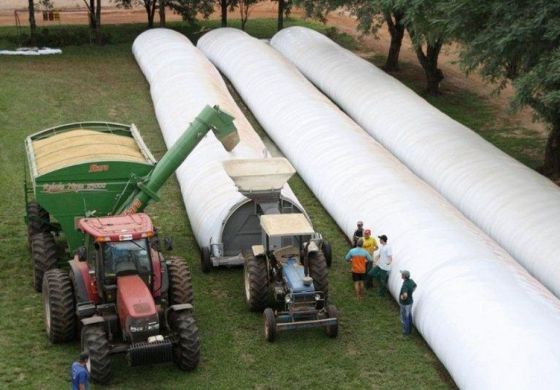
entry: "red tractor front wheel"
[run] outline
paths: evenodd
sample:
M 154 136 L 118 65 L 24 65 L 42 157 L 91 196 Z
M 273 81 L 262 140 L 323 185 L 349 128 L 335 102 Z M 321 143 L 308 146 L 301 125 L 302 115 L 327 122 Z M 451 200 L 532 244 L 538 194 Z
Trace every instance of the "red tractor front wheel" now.
M 109 382 L 111 375 L 111 363 L 109 343 L 107 339 L 107 336 L 102 324 L 85 325 L 82 329 L 81 340 L 82 350 L 90 355 L 87 365 L 88 370 L 90 374 L 90 378 L 93 382 L 101 384 L 106 384 Z
M 192 314 L 187 311 L 181 311 L 172 314 L 171 319 L 171 326 L 176 338 L 176 342 L 173 347 L 174 359 L 175 363 L 183 370 L 190 371 L 196 368 L 199 362 L 200 356 L 200 341 L 196 324 Z

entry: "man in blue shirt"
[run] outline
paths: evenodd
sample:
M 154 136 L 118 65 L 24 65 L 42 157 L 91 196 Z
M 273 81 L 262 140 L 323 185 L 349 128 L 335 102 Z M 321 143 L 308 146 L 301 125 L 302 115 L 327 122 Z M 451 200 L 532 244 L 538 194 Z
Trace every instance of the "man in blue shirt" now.
M 87 390 L 89 387 L 89 373 L 87 369 L 87 363 L 89 359 L 89 355 L 86 353 L 81 353 L 78 362 L 74 362 L 71 367 L 72 390 Z

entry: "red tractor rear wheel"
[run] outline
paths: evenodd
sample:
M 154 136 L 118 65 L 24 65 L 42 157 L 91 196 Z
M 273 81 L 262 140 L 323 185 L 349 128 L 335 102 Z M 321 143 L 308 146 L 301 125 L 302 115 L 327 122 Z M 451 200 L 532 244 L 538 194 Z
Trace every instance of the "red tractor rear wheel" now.
M 111 363 L 109 343 L 107 339 L 107 336 L 102 324 L 85 325 L 82 329 L 81 340 L 82 350 L 90 355 L 87 365 L 88 370 L 90 374 L 90 378 L 93 382 L 101 384 L 106 384 L 109 382 L 111 375 Z
M 191 313 L 187 311 L 181 311 L 172 314 L 170 324 L 176 338 L 176 342 L 173 347 L 174 360 L 180 369 L 188 371 L 195 369 L 199 363 L 200 355 L 200 341 L 196 324 L 194 319 Z
M 56 267 L 57 261 L 57 250 L 55 241 L 53 235 L 49 232 L 42 232 L 33 235 L 31 244 L 33 267 L 33 287 L 38 292 L 42 292 L 43 279 L 45 272 Z
M 71 282 L 69 276 L 61 270 L 57 269 L 52 269 L 45 273 L 43 281 L 43 299 L 46 331 L 49 339 L 52 343 L 58 343 L 70 341 L 74 339 L 75 331 L 74 296 Z
M 169 288 L 169 293 L 170 305 L 188 303 L 192 304 L 194 299 L 193 296 L 193 290 L 190 270 L 183 258 L 177 257 L 170 257 L 168 260 Z

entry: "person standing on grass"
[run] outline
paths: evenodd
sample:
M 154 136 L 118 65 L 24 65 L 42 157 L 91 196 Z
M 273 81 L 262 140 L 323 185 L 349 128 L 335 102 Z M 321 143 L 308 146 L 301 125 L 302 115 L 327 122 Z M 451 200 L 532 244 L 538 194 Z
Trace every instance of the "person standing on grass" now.
M 357 224 L 357 228 L 354 233 L 352 242 L 353 246 L 353 247 L 357 247 L 357 242 L 361 237 L 362 239 L 364 231 L 363 226 L 363 221 L 358 221 Z
M 368 281 L 374 278 L 378 280 L 380 285 L 379 290 L 379 296 L 384 296 L 385 291 L 387 288 L 387 284 L 393 258 L 392 257 L 392 251 L 391 247 L 387 243 L 388 239 L 386 235 L 378 236 L 381 246 L 379 250 L 379 254 L 375 258 L 376 262 L 377 262 L 375 267 L 368 272 L 367 277 Z
M 370 255 L 373 258 L 375 252 L 378 248 L 377 242 L 374 237 L 371 236 L 371 229 L 365 229 L 364 232 L 363 243 L 363 247 Z M 365 284 L 365 288 L 371 288 L 373 285 L 371 278 L 366 277 Z M 366 275 L 369 273 L 372 267 L 372 262 L 366 262 Z
M 345 258 L 346 261 L 351 263 L 352 267 L 352 278 L 357 298 L 360 299 L 365 295 L 364 283 L 366 270 L 366 262 L 371 262 L 372 258 L 368 252 L 363 248 L 363 240 L 361 237 L 357 242 L 357 247 L 350 249 L 346 255 Z
M 72 364 L 71 368 L 72 390 L 89 390 L 89 373 L 87 369 L 87 363 L 89 359 L 89 355 L 86 353 L 81 353 L 79 357 L 79 361 Z
M 413 293 L 417 286 L 415 282 L 410 278 L 410 272 L 406 270 L 401 270 L 401 275 L 403 282 L 400 292 L 399 296 L 400 314 L 400 318 L 402 325 L 402 331 L 403 335 L 410 335 L 412 331 L 412 315 Z

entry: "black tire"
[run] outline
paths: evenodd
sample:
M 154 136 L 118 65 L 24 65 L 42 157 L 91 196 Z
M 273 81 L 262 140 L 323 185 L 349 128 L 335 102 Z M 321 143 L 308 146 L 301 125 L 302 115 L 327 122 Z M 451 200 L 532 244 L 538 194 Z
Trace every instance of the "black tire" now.
M 331 338 L 336 338 L 338 334 L 338 322 L 334 325 L 329 325 L 325 327 L 325 331 L 327 336 Z M 333 305 L 328 305 L 327 308 L 327 317 L 330 318 L 338 318 L 338 312 L 335 306 Z
M 251 311 L 261 312 L 267 305 L 268 299 L 268 274 L 266 260 L 263 256 L 259 256 L 256 258 L 252 255 L 250 255 L 245 257 L 244 276 L 244 280 L 245 300 Z
M 210 248 L 206 247 L 202 247 L 201 250 L 201 269 L 203 273 L 208 273 L 212 270 L 213 266 L 212 262 L 211 261 L 211 255 Z
M 276 337 L 276 319 L 273 310 L 270 308 L 266 308 L 263 313 L 264 321 L 264 325 L 265 339 L 269 342 L 273 342 Z
M 32 238 L 32 247 L 33 275 L 33 287 L 38 292 L 42 292 L 43 278 L 46 271 L 56 268 L 57 262 L 57 247 L 53 235 L 49 232 L 36 233 Z
M 321 250 L 309 253 L 309 274 L 313 279 L 315 290 L 322 291 L 325 295 L 325 301 L 328 297 L 328 271 L 326 261 L 322 251 Z
M 332 249 L 328 241 L 324 240 L 323 241 L 321 249 L 322 250 L 326 261 L 327 267 L 329 267 L 330 268 L 332 264 Z
M 173 353 L 175 362 L 179 368 L 186 371 L 190 371 L 196 368 L 199 362 L 200 356 L 200 341 L 196 324 L 194 319 L 191 313 L 186 311 L 181 311 L 172 314 L 171 319 L 171 327 L 175 335 L 176 341 L 173 346 Z
M 194 298 L 192 283 L 191 273 L 185 261 L 180 257 L 170 257 L 167 264 L 169 279 L 169 295 L 170 305 L 187 303 L 193 304 Z
M 74 312 L 74 295 L 71 281 L 68 274 L 58 269 L 53 269 L 46 272 L 43 279 L 43 300 L 45 319 L 45 325 L 48 338 L 53 343 L 60 343 L 74 340 L 76 324 Z
M 44 209 L 36 202 L 32 201 L 27 204 L 27 214 L 28 220 L 27 224 L 28 242 L 28 247 L 30 251 L 32 248 L 32 237 L 36 234 L 48 231 L 48 223 L 50 219 L 49 213 Z
M 87 325 L 82 328 L 81 340 L 82 350 L 90 355 L 87 365 L 91 381 L 100 384 L 106 384 L 109 382 L 111 375 L 111 367 L 110 348 L 106 333 L 103 324 L 95 324 L 91 325 Z

